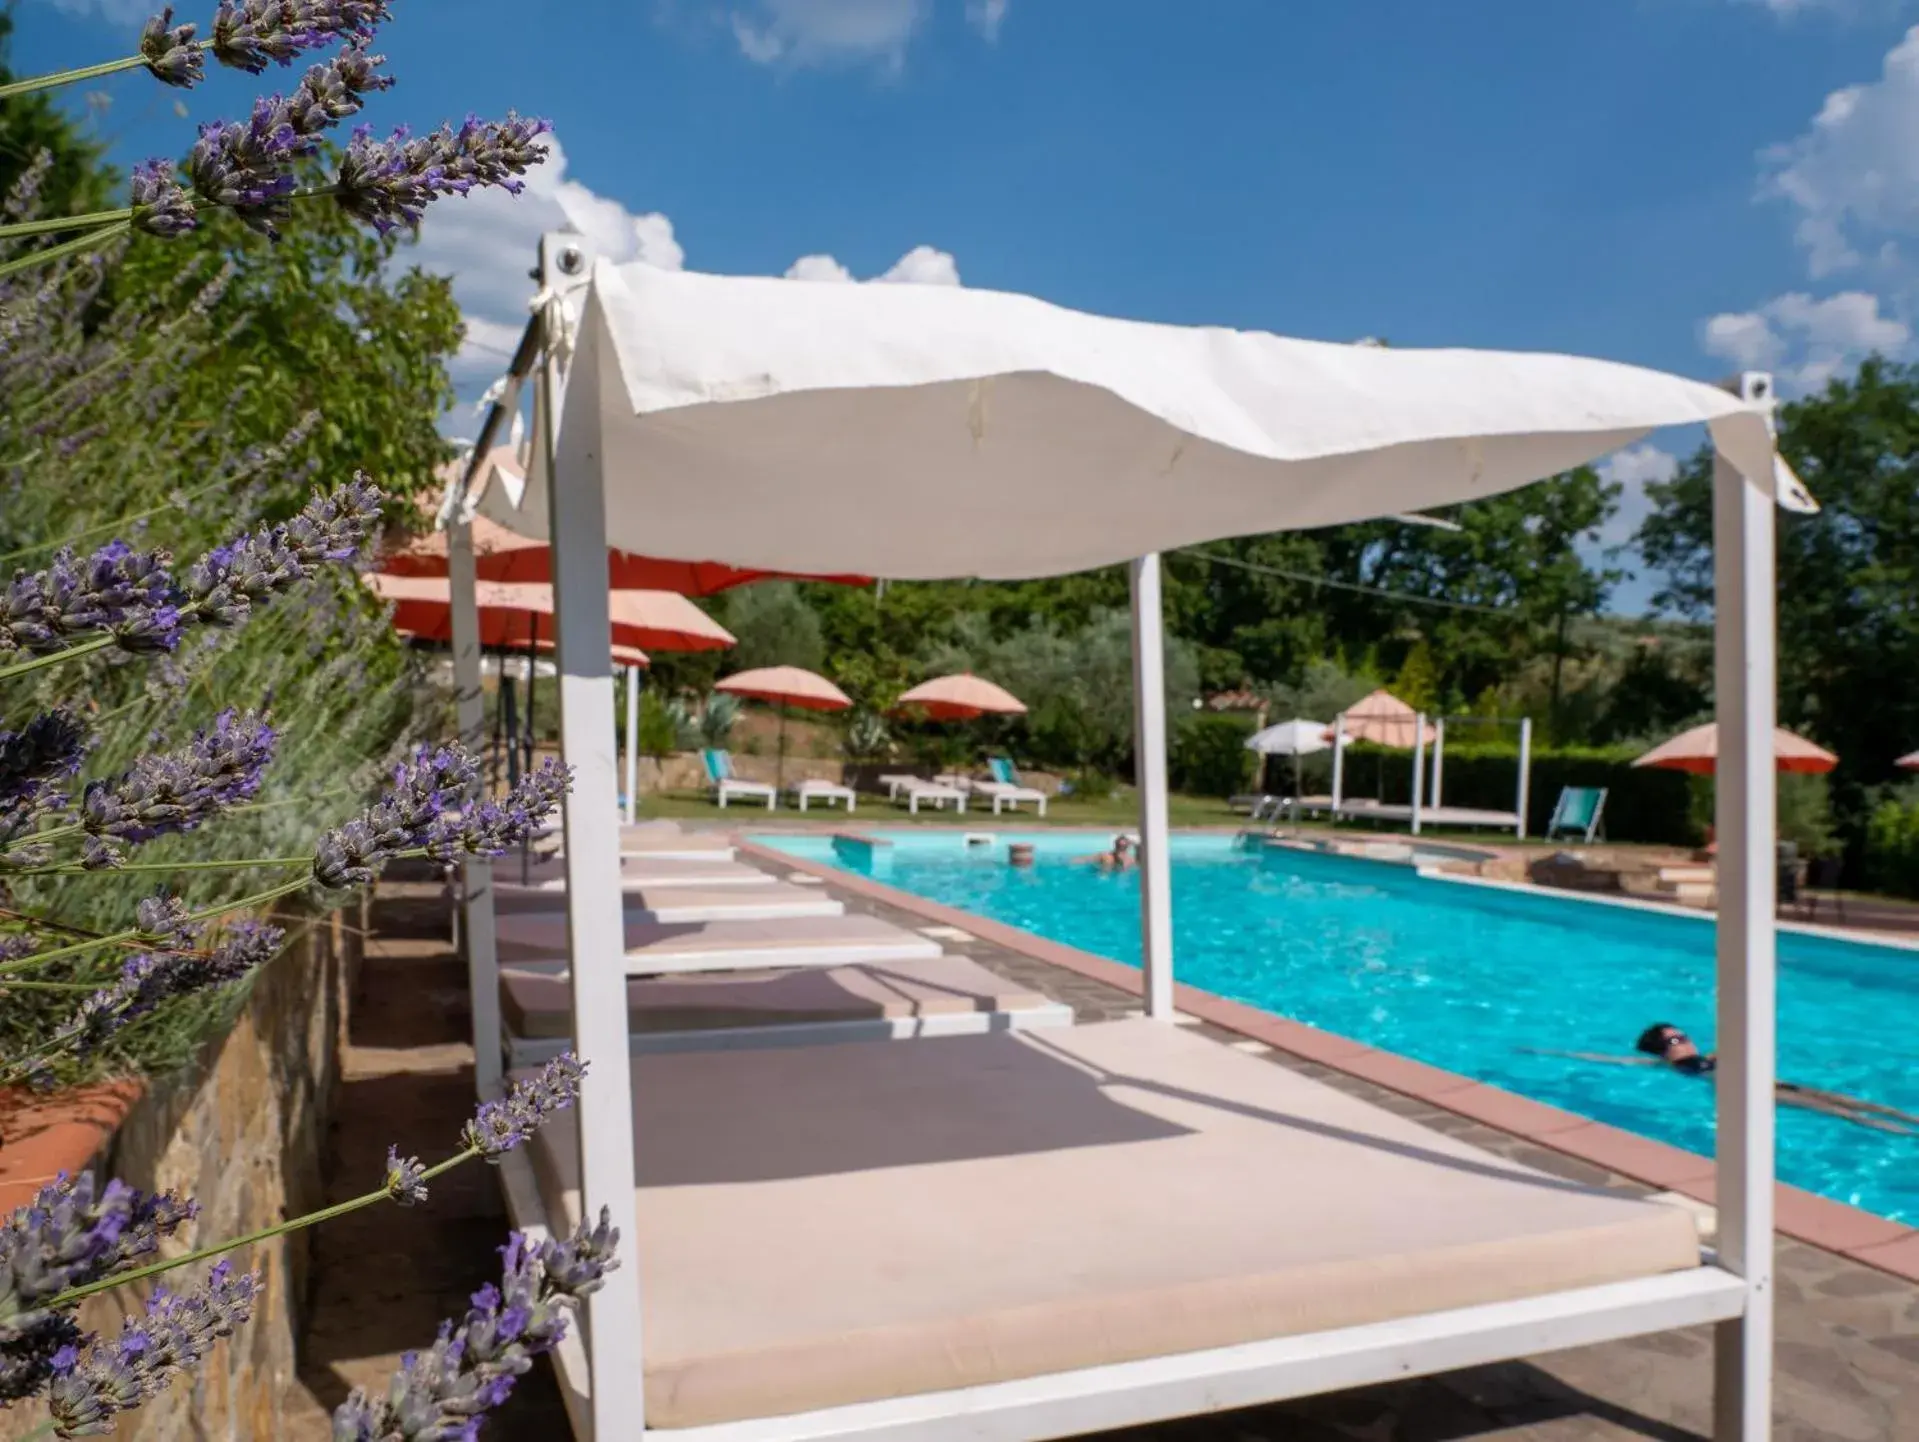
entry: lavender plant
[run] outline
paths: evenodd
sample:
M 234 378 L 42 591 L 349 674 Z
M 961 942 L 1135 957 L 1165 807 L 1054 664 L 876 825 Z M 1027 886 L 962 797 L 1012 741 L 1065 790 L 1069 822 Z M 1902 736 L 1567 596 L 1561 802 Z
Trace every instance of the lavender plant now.
M 130 231 L 171 239 L 196 227 L 202 207 L 229 210 L 262 234 L 274 238 L 296 201 L 331 197 L 344 212 L 382 231 L 418 224 L 426 205 L 439 198 L 496 186 L 518 194 L 526 171 L 545 157 L 537 139 L 549 129 L 547 122 L 510 115 L 499 123 L 472 118 L 413 138 L 403 126 L 381 141 L 366 126 L 354 131 L 330 183 L 301 186 L 297 166 L 318 155 L 325 132 L 362 109 L 366 97 L 395 83 L 377 68 L 386 62 L 367 48 L 375 29 L 391 12 L 386 0 L 222 0 L 205 40 L 193 24 L 175 24 L 170 6 L 146 22 L 136 53 L 110 62 L 0 85 L 0 99 L 144 66 L 159 83 L 187 89 L 202 79 L 207 52 L 224 65 L 257 74 L 345 37 L 340 53 L 309 68 L 291 93 L 260 97 L 245 120 L 208 122 L 183 162 L 149 158 L 134 169 L 129 206 L 86 214 L 0 222 L 0 238 L 13 239 L 79 231 L 75 238 L 0 260 L 0 277 L 48 261 L 86 253 Z
M 381 496 L 365 476 L 318 489 L 296 510 L 284 498 L 310 485 L 323 417 L 305 415 L 261 445 L 232 422 L 299 354 L 282 351 L 212 412 L 182 408 L 183 378 L 248 339 L 222 300 L 247 277 L 229 265 L 126 266 L 127 250 L 238 224 L 277 240 L 306 200 L 332 199 L 337 224 L 382 237 L 415 226 L 431 201 L 489 185 L 518 191 L 546 126 L 514 117 L 380 139 L 362 126 L 326 173 L 328 133 L 394 83 L 369 45 L 387 0 L 221 0 L 206 36 L 162 10 L 123 60 L 0 87 L 0 98 L 138 66 L 169 87 L 191 88 L 213 62 L 257 75 L 338 44 L 284 92 L 260 97 L 243 120 L 209 122 L 186 157 L 136 166 L 126 207 L 76 216 L 37 214 L 38 164 L 0 209 L 0 578 L 0 950 L 0 1086 L 45 1085 L 185 1055 L 178 1043 L 143 1052 L 169 1026 L 195 1042 L 234 1007 L 298 925 L 399 858 L 496 854 L 530 836 L 566 790 L 565 772 L 545 766 L 500 798 L 486 797 L 475 760 L 456 747 L 403 745 L 412 699 L 407 669 L 352 572 L 378 528 Z M 159 1242 L 192 1222 L 190 1200 L 63 1176 L 0 1225 L 0 1405 L 38 1398 L 57 1437 L 101 1434 L 197 1366 L 254 1311 L 259 1281 L 225 1256 L 369 1205 L 419 1205 L 449 1167 L 502 1157 L 576 1096 L 582 1066 L 568 1055 L 478 1109 L 450 1155 L 430 1166 L 394 1151 L 372 1190 L 333 1207 L 159 1261 Z M 610 1266 L 616 1239 L 604 1224 L 560 1244 L 510 1243 L 502 1286 L 485 1290 L 384 1405 L 362 1399 L 360 1418 L 378 1436 L 430 1416 L 444 1435 L 470 1435 Z M 213 1262 L 183 1290 L 156 1287 L 115 1338 L 89 1334 L 77 1310 L 89 1296 Z M 317 836 L 306 817 L 345 810 L 370 791 L 371 800 Z M 361 764 L 385 754 L 383 785 Z M 356 343 L 371 319 L 347 315 Z

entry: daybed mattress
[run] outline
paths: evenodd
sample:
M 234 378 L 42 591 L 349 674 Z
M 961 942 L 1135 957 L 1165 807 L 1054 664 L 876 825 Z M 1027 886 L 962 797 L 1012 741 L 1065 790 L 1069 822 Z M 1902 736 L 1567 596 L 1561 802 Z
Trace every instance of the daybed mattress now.
M 736 919 L 779 919 L 804 916 L 839 916 L 845 907 L 818 887 L 800 886 L 768 879 L 765 885 L 675 886 L 622 886 L 623 907 L 629 920 L 660 922 L 697 922 Z M 563 890 L 534 892 L 522 890 L 509 903 L 498 908 L 499 914 L 548 914 L 558 917 L 566 907 L 567 893 Z M 508 900 L 503 887 L 501 900 Z
M 649 1425 L 668 1428 L 803 1411 L 1352 1325 L 1691 1268 L 1699 1261 L 1693 1221 L 1683 1210 L 1581 1187 L 1480 1152 L 1280 1067 L 1165 1024 L 1134 1020 L 1042 1032 L 741 1052 L 644 1055 L 634 1059 L 638 1245 L 623 1249 L 644 1282 L 645 1390 Z M 537 1134 L 532 1157 L 551 1222 L 571 1227 L 579 1218 L 575 1129 L 556 1124 Z
M 878 1020 L 967 1013 L 1023 1011 L 1050 1005 L 1045 995 L 1008 982 L 964 956 L 946 955 L 907 963 L 661 977 L 627 982 L 629 1028 L 636 1032 L 727 1028 L 796 1023 Z M 504 966 L 500 982 L 503 1015 L 511 1032 L 525 1038 L 560 1038 L 572 1035 L 570 992 L 564 964 Z
M 624 931 L 626 971 L 642 975 L 680 971 L 758 969 L 772 966 L 823 965 L 902 961 L 940 955 L 938 944 L 870 915 L 808 916 L 768 920 L 725 920 L 695 923 L 644 922 L 628 912 Z M 502 916 L 496 926 L 501 960 L 562 959 L 566 953 L 565 917 L 561 911 Z
M 742 863 L 725 859 L 641 856 L 623 856 L 620 872 L 622 889 L 628 892 L 651 888 L 692 886 L 704 889 L 723 886 L 755 887 L 776 884 L 777 877 Z M 526 869 L 526 882 L 521 882 L 521 869 L 510 861 L 496 863 L 493 880 L 500 899 L 530 895 L 545 898 L 544 905 L 562 904 L 566 889 L 565 862 L 556 857 L 537 860 Z

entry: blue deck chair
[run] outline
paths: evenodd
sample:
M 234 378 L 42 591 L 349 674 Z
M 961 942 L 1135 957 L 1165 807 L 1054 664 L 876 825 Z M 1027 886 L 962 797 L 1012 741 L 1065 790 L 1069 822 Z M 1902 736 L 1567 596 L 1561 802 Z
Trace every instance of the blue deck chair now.
M 1604 805 L 1608 794 L 1607 788 L 1598 788 L 1566 786 L 1562 789 L 1545 832 L 1545 839 L 1550 841 L 1562 833 L 1580 835 L 1589 845 L 1601 831 Z
M 734 796 L 764 801 L 769 810 L 776 806 L 776 789 L 768 784 L 743 780 L 734 775 L 729 751 L 716 748 L 707 748 L 701 751 L 702 760 L 719 805 L 723 810 Z

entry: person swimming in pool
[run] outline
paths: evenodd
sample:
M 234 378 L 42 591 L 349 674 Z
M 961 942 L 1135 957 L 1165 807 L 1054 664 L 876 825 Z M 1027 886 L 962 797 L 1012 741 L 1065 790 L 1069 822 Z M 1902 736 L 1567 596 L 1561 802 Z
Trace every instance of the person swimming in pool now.
M 1093 864 L 1106 871 L 1122 871 L 1137 864 L 1137 845 L 1129 835 L 1121 834 L 1116 836 L 1111 850 L 1075 859 L 1081 862 Z
M 1862 1126 L 1902 1135 L 1919 1135 L 1919 1115 L 1848 1095 L 1781 1080 L 1774 1085 L 1778 1102 L 1849 1121 Z M 1647 1027 L 1634 1043 L 1639 1056 L 1627 1057 L 1575 1052 L 1553 1053 L 1580 1059 L 1627 1065 L 1661 1065 L 1688 1077 L 1716 1074 L 1718 1061 L 1716 1055 L 1702 1052 L 1684 1031 L 1671 1023 L 1660 1022 Z

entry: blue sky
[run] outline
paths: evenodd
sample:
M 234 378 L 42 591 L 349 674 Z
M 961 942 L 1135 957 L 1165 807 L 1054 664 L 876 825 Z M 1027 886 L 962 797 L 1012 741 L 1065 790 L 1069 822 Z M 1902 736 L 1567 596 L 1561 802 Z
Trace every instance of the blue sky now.
M 1073 307 L 1173 322 L 1218 323 L 1324 338 L 1547 349 L 1596 354 L 1712 378 L 1742 365 L 1775 367 L 1787 391 L 1815 386 L 1873 349 L 1908 355 L 1919 292 L 1919 0 L 1613 0 L 1581 4 L 1491 0 L 1353 0 L 1335 5 L 1259 0 L 771 0 L 399 0 L 379 43 L 403 83 L 369 110 L 378 125 L 515 109 L 552 118 L 561 150 L 526 196 L 443 203 L 428 216 L 420 258 L 452 273 L 470 325 L 458 377 L 469 395 L 486 385 L 523 322 L 527 270 L 539 231 L 572 222 L 615 253 L 714 271 L 957 282 L 1030 292 Z M 136 73 L 105 82 L 102 122 L 124 160 L 185 149 L 192 121 L 240 109 L 252 93 L 248 77 L 225 75 L 183 99 Z M 149 7 L 126 0 L 24 0 L 14 60 L 26 72 L 123 53 Z M 1639 492 L 1692 437 L 1661 436 L 1612 463 L 1630 496 L 1607 541 L 1631 531 Z M 1615 604 L 1636 611 L 1649 589 L 1635 580 Z

